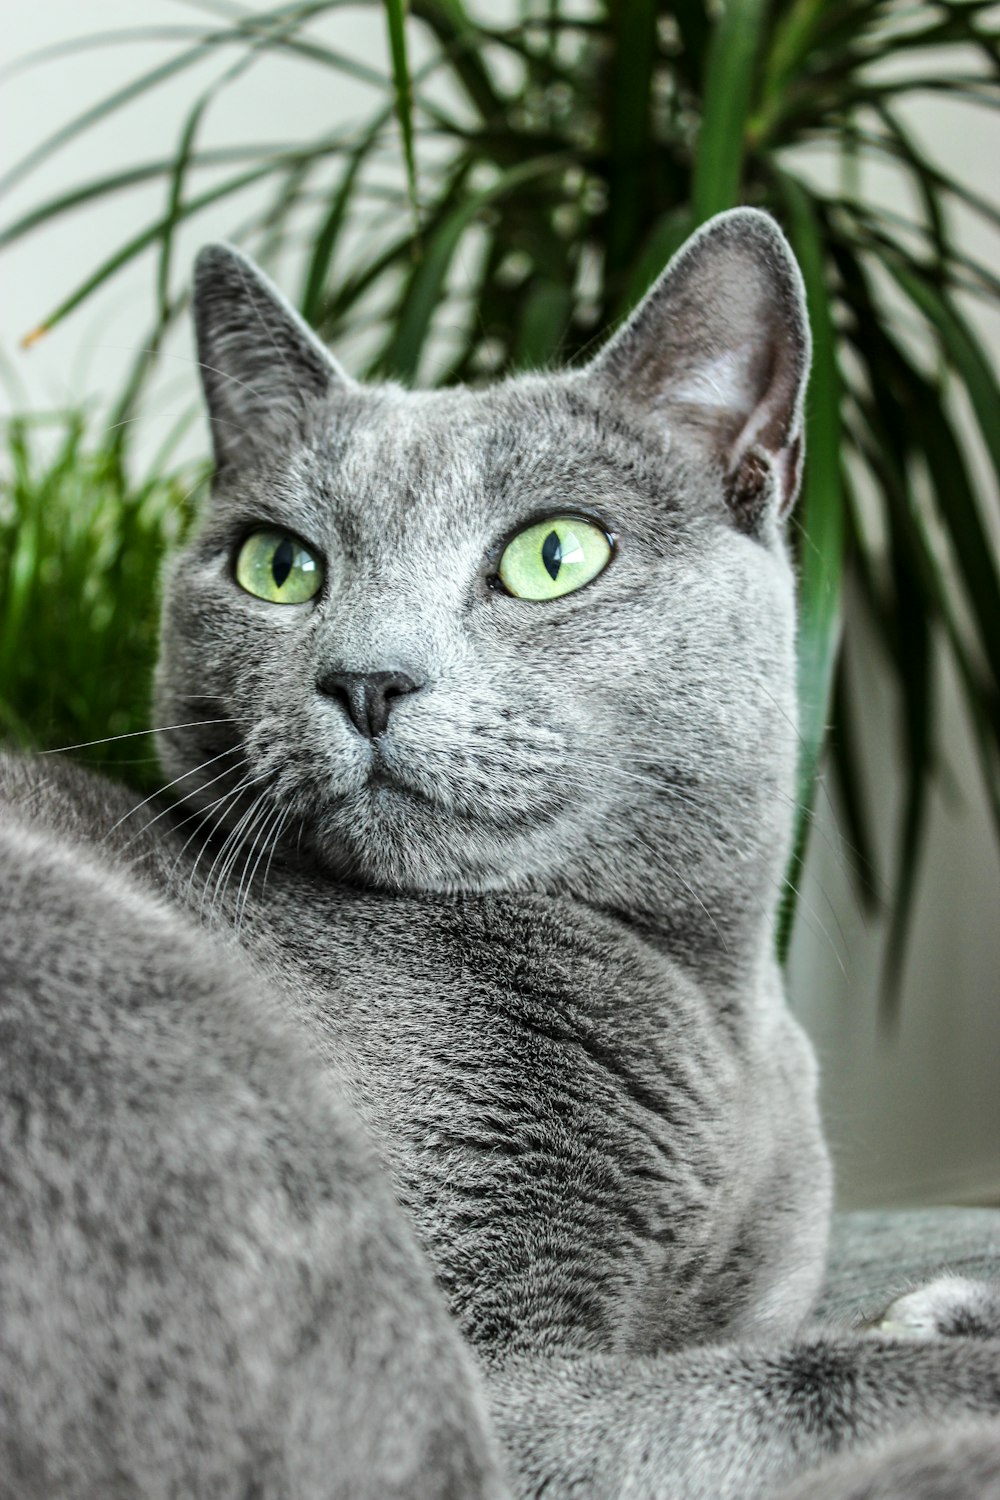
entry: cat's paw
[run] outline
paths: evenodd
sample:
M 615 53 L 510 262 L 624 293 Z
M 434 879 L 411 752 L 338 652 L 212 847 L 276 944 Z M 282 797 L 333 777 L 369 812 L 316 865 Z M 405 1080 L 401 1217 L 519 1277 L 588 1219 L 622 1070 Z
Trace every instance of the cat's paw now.
M 1000 1280 L 980 1281 L 957 1276 L 944 1275 L 894 1300 L 885 1311 L 866 1325 L 873 1331 L 899 1337 L 922 1339 L 952 1336 L 974 1337 L 987 1339 L 1000 1338 Z

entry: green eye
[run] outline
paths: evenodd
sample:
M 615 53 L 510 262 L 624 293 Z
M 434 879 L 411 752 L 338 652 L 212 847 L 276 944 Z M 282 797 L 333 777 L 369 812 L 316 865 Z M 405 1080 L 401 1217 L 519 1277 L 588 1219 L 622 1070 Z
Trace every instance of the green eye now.
M 612 542 L 598 526 L 578 518 L 557 516 L 532 525 L 513 538 L 504 551 L 498 569 L 499 578 L 508 592 L 516 597 L 532 600 L 551 600 L 579 589 L 600 574 L 612 556 Z
M 306 602 L 318 592 L 323 580 L 322 564 L 310 551 L 294 538 L 280 531 L 265 529 L 252 533 L 242 545 L 237 557 L 235 569 L 236 580 L 244 590 L 257 597 L 278 604 L 296 604 Z

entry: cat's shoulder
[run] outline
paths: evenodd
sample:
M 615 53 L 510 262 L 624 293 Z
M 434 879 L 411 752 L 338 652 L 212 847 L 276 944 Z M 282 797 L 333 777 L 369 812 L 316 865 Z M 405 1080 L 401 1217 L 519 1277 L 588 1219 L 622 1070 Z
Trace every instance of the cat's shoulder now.
M 5 835 L 5 848 L 19 837 L 29 859 L 31 840 L 36 838 L 71 862 L 82 859 L 150 892 L 170 896 L 168 873 L 176 860 L 176 851 L 170 846 L 165 804 L 141 791 L 69 760 L 62 753 L 21 753 L 0 749 L 0 829 Z
M 103 839 L 118 819 L 126 818 L 141 797 L 131 788 L 72 762 L 58 754 L 22 753 L 0 748 L 0 814 L 6 823 L 14 821 L 75 843 L 82 841 L 89 844 Z

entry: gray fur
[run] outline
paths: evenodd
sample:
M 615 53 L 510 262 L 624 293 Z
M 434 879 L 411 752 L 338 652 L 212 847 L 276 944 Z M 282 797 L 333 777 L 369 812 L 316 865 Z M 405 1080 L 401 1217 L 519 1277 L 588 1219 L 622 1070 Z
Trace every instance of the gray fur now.
M 4 973 L 0 1017 L 3 1052 L 0 1331 L 0 1491 L 7 1500 L 96 1497 L 371 1497 L 501 1496 L 482 1416 L 477 1381 L 343 1096 L 275 1011 L 266 981 L 150 893 L 84 849 L 19 825 L 15 816 L 2 827 Z
M 701 231 L 591 367 L 474 390 L 423 393 L 353 384 L 250 262 L 222 246 L 200 256 L 194 304 L 219 474 L 196 536 L 168 569 L 157 692 L 160 756 L 179 802 L 129 807 L 125 793 L 78 773 L 11 760 L 0 938 L 16 962 L 0 993 L 30 1063 L 12 1095 L 54 1140 L 51 1156 L 24 1155 L 6 1233 L 16 1325 L 1 1383 L 25 1500 L 77 1465 L 79 1495 L 497 1495 L 499 1482 L 473 1360 L 481 1366 L 515 1494 L 561 1497 L 757 1495 L 839 1448 L 916 1419 L 995 1411 L 1000 1393 L 1000 1345 L 958 1338 L 917 1345 L 880 1334 L 798 1333 L 821 1282 L 831 1187 L 810 1049 L 785 1006 L 772 932 L 789 842 L 795 764 L 794 589 L 781 527 L 798 485 L 808 335 L 800 278 L 781 235 L 764 215 L 739 210 Z M 580 591 L 545 604 L 512 598 L 491 586 L 504 541 L 537 516 L 566 511 L 595 517 L 617 541 L 609 567 Z M 326 560 L 326 586 L 308 605 L 272 606 L 238 589 L 232 561 L 243 536 L 262 523 L 289 529 Z M 394 703 L 385 735 L 369 741 L 320 683 L 338 673 L 404 672 L 417 688 Z M 151 1247 L 147 1202 L 169 1186 L 178 1226 Z M 183 1335 L 141 1339 L 134 1310 L 159 1304 Z M 66 1077 L 48 1094 L 29 1077 L 58 1055 Z M 256 1299 L 255 1338 L 241 1343 L 230 1327 Z M 249 1290 L 225 1290 L 240 1253 L 253 1265 Z M 98 1220 L 81 1205 L 94 1192 L 114 1206 Z M 55 1267 L 37 1293 L 37 1242 Z M 134 1269 L 136 1292 L 121 1292 L 120 1262 Z M 300 1362 L 305 1327 L 319 1342 Z
M 782 1490 L 775 1500 L 1000 1500 L 1000 1423 L 993 1421 L 965 1421 L 930 1434 L 918 1429 L 884 1443 L 863 1457 L 850 1454 Z

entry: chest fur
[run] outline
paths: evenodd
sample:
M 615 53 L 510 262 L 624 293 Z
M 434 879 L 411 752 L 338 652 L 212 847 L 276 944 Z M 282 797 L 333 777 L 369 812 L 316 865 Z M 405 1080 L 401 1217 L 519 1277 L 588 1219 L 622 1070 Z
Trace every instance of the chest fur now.
M 352 1096 L 431 1257 L 465 1333 L 487 1352 L 532 1347 L 647 1348 L 716 1324 L 751 1272 L 738 1254 L 751 1183 L 772 1153 L 767 1114 L 748 1039 L 721 1019 L 699 989 L 627 930 L 571 904 L 519 898 L 400 898 L 333 892 L 288 922 L 287 894 L 278 889 L 266 929 L 256 923 L 258 951 Z

